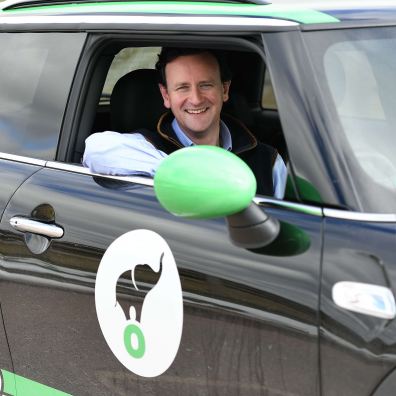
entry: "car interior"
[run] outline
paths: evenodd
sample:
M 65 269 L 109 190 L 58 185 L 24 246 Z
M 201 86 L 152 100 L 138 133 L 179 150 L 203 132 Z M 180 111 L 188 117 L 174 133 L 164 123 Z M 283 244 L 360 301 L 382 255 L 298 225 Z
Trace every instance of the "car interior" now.
M 81 118 L 79 132 L 76 136 L 75 149 L 70 155 L 72 163 L 81 163 L 85 145 L 85 139 L 92 133 L 104 131 L 116 131 L 122 133 L 130 133 L 142 128 L 156 130 L 159 118 L 167 110 L 164 106 L 159 89 L 155 65 L 161 47 L 140 47 L 119 43 L 110 46 L 102 51 L 93 69 L 92 77 Z M 285 142 L 268 71 L 260 54 L 251 50 L 227 50 L 225 52 L 232 75 L 229 99 L 224 105 L 223 112 L 233 116 L 243 122 L 259 141 L 275 147 L 287 165 L 288 156 Z M 96 106 L 88 106 L 89 102 Z

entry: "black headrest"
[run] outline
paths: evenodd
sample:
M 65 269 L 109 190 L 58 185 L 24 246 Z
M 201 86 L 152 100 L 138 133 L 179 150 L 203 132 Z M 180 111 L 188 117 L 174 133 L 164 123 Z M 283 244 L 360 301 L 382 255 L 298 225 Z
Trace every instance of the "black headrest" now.
M 111 110 L 111 122 L 113 130 L 119 132 L 131 132 L 143 128 L 152 130 L 156 130 L 157 123 L 160 117 L 166 110 L 159 90 L 157 76 L 157 71 L 153 69 L 141 69 L 130 72 L 117 81 L 112 93 L 110 102 Z

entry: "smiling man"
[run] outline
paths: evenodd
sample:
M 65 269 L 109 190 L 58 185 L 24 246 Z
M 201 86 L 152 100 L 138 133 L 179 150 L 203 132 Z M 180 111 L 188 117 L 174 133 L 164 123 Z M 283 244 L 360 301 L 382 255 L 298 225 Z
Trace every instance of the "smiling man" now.
M 228 98 L 230 83 L 228 76 L 221 76 L 218 62 L 214 56 L 208 52 L 185 55 L 174 57 L 181 51 L 163 51 L 157 64 L 161 78 L 160 89 L 166 108 L 171 109 L 175 120 L 173 126 L 179 138 L 184 136 L 179 132 L 184 133 L 194 144 L 219 145 L 221 124 L 220 115 L 223 104 Z
M 180 148 L 195 145 L 212 145 L 219 146 L 236 154 L 250 166 L 257 180 L 257 193 L 283 198 L 286 183 L 287 171 L 283 160 L 274 148 L 259 142 L 254 136 L 241 122 L 230 116 L 221 113 L 224 102 L 228 100 L 231 81 L 230 73 L 222 54 L 211 50 L 197 49 L 165 48 L 161 51 L 156 67 L 159 74 L 159 88 L 166 108 L 172 110 L 161 117 L 156 131 L 143 130 L 133 134 L 120 134 L 113 132 L 106 132 L 94 134 L 87 139 L 83 163 L 94 172 L 107 174 L 128 175 L 143 173 L 153 175 L 161 160 L 167 155 Z

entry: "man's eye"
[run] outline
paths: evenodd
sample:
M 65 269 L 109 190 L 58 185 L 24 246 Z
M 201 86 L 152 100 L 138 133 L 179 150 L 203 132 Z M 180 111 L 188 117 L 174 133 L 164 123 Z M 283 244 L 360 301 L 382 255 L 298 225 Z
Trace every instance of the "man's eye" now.
M 204 83 L 206 84 L 201 84 L 201 88 L 204 89 L 209 89 L 213 87 L 213 84 L 209 83 Z
M 188 86 L 180 86 L 176 88 L 176 91 L 183 92 L 187 91 L 188 90 Z

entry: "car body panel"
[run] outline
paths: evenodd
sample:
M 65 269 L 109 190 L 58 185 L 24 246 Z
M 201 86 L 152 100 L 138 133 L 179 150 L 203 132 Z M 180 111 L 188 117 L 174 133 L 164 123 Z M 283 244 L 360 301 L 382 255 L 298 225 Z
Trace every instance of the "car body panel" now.
M 1 172 L 1 184 L 2 186 L 0 194 L 0 212 L 2 216 L 9 201 L 16 190 L 30 176 L 41 168 L 39 164 L 44 165 L 44 161 L 39 161 L 31 160 L 31 163 L 25 163 L 3 159 L 0 160 Z M 7 336 L 4 326 L 1 302 L 0 305 L 0 370 L 5 370 L 12 373 L 14 371 L 13 364 L 9 348 Z M 5 382 L 2 374 L 0 374 L 0 389 L 2 392 L 5 388 Z
M 2 214 L 10 199 L 18 187 L 31 175 L 41 168 L 41 166 L 2 159 L 0 162 L 2 171 L 1 172 L 1 178 L 2 186 L 0 194 L 0 213 Z M 43 160 L 43 166 L 45 163 Z
M 8 344 L 7 336 L 4 325 L 3 316 L 1 312 L 0 325 L 0 364 L 2 368 L 2 370 L 7 370 L 5 371 L 14 372 L 12 359 Z M 4 388 L 4 385 L 0 373 L 0 388 L 1 392 Z
M 223 220 L 189 221 L 175 218 L 160 207 L 150 187 L 44 168 L 26 182 L 15 194 L 3 218 L 1 229 L 19 251 L 18 258 L 2 243 L 2 282 L 1 293 L 16 373 L 74 394 L 108 394 L 111 390 L 110 384 L 117 383 L 121 392 L 132 391 L 136 394 L 146 394 L 151 387 L 154 395 L 160 390 L 166 393 L 185 394 L 188 389 L 196 389 L 197 394 L 232 392 L 317 395 L 318 389 L 317 318 L 321 239 L 321 217 L 309 215 L 298 216 L 284 209 L 271 210 L 279 219 L 302 230 L 310 239 L 305 251 L 283 253 L 283 258 L 234 247 L 229 241 Z M 182 340 L 176 360 L 165 374 L 154 380 L 140 378 L 123 368 L 105 344 L 95 312 L 94 293 L 96 271 L 105 248 L 121 234 L 134 229 L 150 229 L 165 238 L 173 252 L 181 279 L 185 314 Z M 53 240 L 49 249 L 36 260 L 26 247 L 23 235 L 12 230 L 8 222 L 13 215 L 29 215 L 38 205 L 51 204 L 55 213 L 55 221 L 64 228 L 65 236 L 60 240 Z M 131 291 L 131 284 L 125 281 L 120 296 Z M 16 317 L 12 311 L 17 300 L 20 314 Z M 30 322 L 29 330 L 21 326 L 21 320 Z M 48 336 L 42 339 L 42 329 L 50 330 Z M 24 198 L 27 193 L 31 198 L 28 203 Z M 307 370 L 311 371 L 309 377 L 302 374 Z M 302 358 L 305 362 L 304 366 L 297 364 Z M 144 271 L 141 276 L 150 280 Z M 141 294 L 134 298 L 141 301 Z
M 396 362 L 396 341 L 395 320 L 381 319 L 342 309 L 335 304 L 332 297 L 332 288 L 337 282 L 348 281 L 385 286 L 393 290 L 396 283 L 393 247 L 396 241 L 396 222 L 383 223 L 373 221 L 369 222 L 327 218 L 325 223 L 321 302 L 321 366 L 326 374 L 323 378 L 322 387 L 323 395 L 335 395 L 333 382 L 337 381 L 346 394 L 355 395 L 365 394 L 369 388 L 372 392 L 394 367 Z M 345 362 L 345 366 L 338 365 L 340 361 Z

